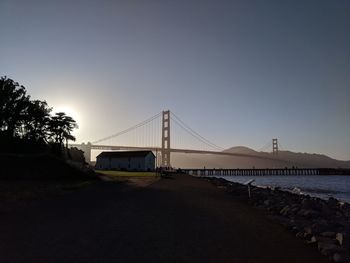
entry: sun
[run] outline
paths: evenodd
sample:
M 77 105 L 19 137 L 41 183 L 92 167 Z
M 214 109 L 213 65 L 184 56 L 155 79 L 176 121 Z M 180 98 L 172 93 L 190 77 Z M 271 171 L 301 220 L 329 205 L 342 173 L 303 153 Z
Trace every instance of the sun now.
M 53 107 L 52 113 L 55 114 L 59 112 L 63 112 L 67 115 L 71 117 L 77 122 L 78 126 L 81 126 L 81 120 L 82 120 L 81 116 L 77 110 L 73 106 L 67 105 L 60 105 Z

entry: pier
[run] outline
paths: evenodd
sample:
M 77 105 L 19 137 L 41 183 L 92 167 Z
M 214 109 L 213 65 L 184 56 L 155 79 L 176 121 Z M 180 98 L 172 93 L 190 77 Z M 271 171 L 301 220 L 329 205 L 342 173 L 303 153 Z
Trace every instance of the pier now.
M 308 175 L 306 176 L 317 175 L 350 175 L 350 169 L 322 168 L 283 168 L 285 169 L 279 168 L 281 169 L 183 169 L 181 170 L 187 174 L 197 176 L 285 176 L 294 175 L 301 176 Z

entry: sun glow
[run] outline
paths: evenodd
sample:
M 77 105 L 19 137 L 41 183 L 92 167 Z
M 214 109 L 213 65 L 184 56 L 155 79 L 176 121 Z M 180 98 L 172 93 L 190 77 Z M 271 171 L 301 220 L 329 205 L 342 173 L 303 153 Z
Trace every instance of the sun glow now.
M 77 123 L 80 129 L 81 123 L 82 125 L 82 120 L 81 116 L 77 110 L 74 107 L 66 105 L 57 105 L 59 106 L 54 106 L 53 109 L 52 113 L 55 114 L 59 112 L 63 112 L 67 115 L 73 118 Z

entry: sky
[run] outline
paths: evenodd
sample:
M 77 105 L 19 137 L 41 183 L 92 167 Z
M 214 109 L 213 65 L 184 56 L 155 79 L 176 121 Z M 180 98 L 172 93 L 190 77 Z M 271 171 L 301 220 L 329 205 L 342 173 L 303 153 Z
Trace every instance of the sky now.
M 0 75 L 5 75 L 24 85 L 33 99 L 46 100 L 55 110 L 65 110 L 78 121 L 79 129 L 74 133 L 78 142 L 94 141 L 134 125 L 164 110 L 171 110 L 193 129 L 206 138 L 225 148 L 240 145 L 259 149 L 273 138 L 278 138 L 284 149 L 299 152 L 320 153 L 344 160 L 350 160 L 350 0 L 261 1 L 257 0 L 228 1 L 184 0 L 169 1 L 165 0 L 128 0 L 120 1 L 94 0 L 74 1 L 0 0 Z

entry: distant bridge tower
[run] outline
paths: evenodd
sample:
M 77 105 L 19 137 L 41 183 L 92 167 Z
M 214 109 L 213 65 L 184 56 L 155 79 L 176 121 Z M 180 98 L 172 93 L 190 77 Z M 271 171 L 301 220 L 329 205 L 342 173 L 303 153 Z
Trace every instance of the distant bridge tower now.
M 162 142 L 161 157 L 162 161 L 161 165 L 164 167 L 169 167 L 171 166 L 170 161 L 170 111 L 168 110 L 162 112 Z
M 89 164 L 91 163 L 91 151 L 92 145 L 89 141 L 87 144 L 83 143 L 78 148 L 84 152 L 85 161 Z
M 273 155 L 276 155 L 277 157 L 278 153 L 278 140 L 279 139 L 275 138 L 273 140 L 272 138 L 272 143 Z

